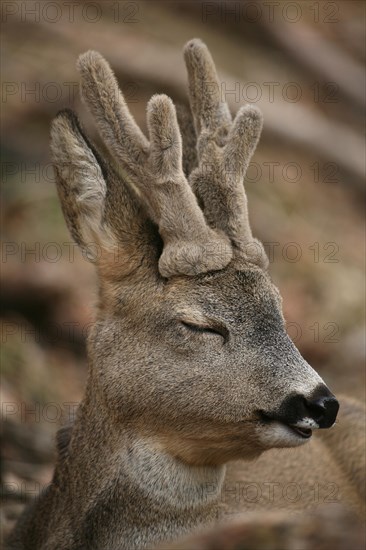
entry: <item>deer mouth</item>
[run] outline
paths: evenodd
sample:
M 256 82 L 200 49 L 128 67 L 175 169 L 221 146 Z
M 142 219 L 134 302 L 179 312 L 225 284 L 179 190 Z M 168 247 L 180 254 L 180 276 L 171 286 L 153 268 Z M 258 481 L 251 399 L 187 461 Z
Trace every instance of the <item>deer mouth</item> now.
M 309 439 L 312 435 L 312 429 L 308 428 L 304 428 L 298 427 L 294 425 L 288 425 L 286 424 L 291 430 L 304 439 Z
M 266 413 L 260 412 L 261 421 L 265 423 L 265 424 L 278 423 L 285 427 L 293 434 L 303 439 L 307 439 L 311 438 L 314 429 L 319 428 L 316 422 L 309 419 L 304 419 L 295 423 L 291 423 L 287 422 L 282 418 L 278 418 L 272 415 L 264 414 Z

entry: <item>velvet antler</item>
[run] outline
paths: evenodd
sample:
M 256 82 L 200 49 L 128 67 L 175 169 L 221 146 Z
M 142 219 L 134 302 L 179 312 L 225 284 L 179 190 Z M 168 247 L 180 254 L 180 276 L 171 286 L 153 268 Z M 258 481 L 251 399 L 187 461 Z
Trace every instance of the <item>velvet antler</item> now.
M 224 232 L 230 239 L 233 245 L 235 255 L 263 266 L 267 266 L 267 259 L 261 244 L 253 238 L 249 222 L 247 203 L 243 182 L 248 165 L 257 145 L 262 127 L 262 115 L 255 106 L 247 105 L 240 108 L 233 122 L 228 107 L 221 97 L 221 87 L 212 58 L 205 44 L 197 39 L 186 43 L 184 54 L 188 73 L 190 102 L 197 138 L 198 166 L 191 174 L 189 180 L 203 210 L 206 219 L 210 227 Z
M 164 249 L 159 261 L 159 272 L 165 277 L 181 274 L 190 275 L 224 268 L 231 260 L 232 250 L 229 238 L 219 229 L 212 229 L 207 223 L 189 184 L 184 175 L 182 165 L 182 143 L 174 106 L 170 98 L 164 95 L 156 95 L 148 103 L 147 118 L 150 142 L 144 136 L 130 113 L 110 67 L 99 53 L 90 51 L 79 58 L 78 65 L 81 75 L 81 85 L 83 99 L 95 118 L 99 131 L 110 151 L 132 185 L 138 190 L 151 218 L 157 225 L 164 244 Z

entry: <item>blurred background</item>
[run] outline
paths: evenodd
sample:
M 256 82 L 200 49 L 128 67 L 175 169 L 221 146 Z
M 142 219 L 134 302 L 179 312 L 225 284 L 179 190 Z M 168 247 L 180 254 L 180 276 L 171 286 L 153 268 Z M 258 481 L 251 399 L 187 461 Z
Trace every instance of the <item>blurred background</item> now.
M 270 258 L 271 275 L 283 294 L 288 330 L 304 357 L 325 379 L 335 393 L 342 392 L 364 399 L 364 193 L 365 11 L 364 3 L 352 0 L 329 2 L 245 1 L 241 2 L 159 1 L 50 2 L 2 1 L 2 195 L 1 336 L 2 462 L 3 526 L 6 533 L 24 504 L 51 480 L 54 457 L 54 437 L 57 429 L 73 413 L 82 394 L 87 371 L 85 341 L 89 324 L 93 321 L 96 285 L 93 266 L 71 242 L 58 202 L 49 153 L 49 126 L 57 111 L 67 106 L 77 111 L 92 138 L 98 142 L 95 129 L 79 98 L 75 62 L 79 54 L 91 48 L 100 51 L 112 65 L 129 105 L 139 125 L 145 130 L 145 105 L 153 93 L 166 92 L 177 102 L 187 102 L 185 69 L 181 51 L 185 41 L 198 36 L 206 42 L 214 58 L 222 81 L 221 93 L 234 112 L 246 101 L 258 105 L 265 115 L 263 136 L 248 172 L 246 184 L 253 234 L 264 242 Z

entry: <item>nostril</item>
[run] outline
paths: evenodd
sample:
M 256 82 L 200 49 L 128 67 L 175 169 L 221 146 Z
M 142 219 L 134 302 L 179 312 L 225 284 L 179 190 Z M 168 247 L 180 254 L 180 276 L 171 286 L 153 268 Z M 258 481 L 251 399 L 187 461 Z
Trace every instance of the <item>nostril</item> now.
M 312 418 L 317 422 L 318 422 L 322 419 L 326 412 L 326 408 L 325 406 L 324 399 L 319 400 L 315 401 L 317 402 L 313 402 L 306 400 L 306 404 L 307 408 L 310 413 Z
M 327 428 L 331 427 L 334 423 L 336 419 L 339 408 L 339 404 L 337 400 L 334 396 L 327 396 L 311 400 L 306 400 L 306 407 L 308 411 L 310 416 L 316 421 L 320 428 Z

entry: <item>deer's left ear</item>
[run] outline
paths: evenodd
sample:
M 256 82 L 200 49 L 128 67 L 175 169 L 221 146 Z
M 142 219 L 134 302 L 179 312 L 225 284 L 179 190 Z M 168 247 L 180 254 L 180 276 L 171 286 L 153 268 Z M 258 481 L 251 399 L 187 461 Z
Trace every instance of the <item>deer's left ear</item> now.
M 138 198 L 125 180 L 123 172 L 117 173 L 115 167 L 108 161 L 104 161 L 86 136 L 75 114 L 68 109 L 59 113 L 52 123 L 51 132 L 51 149 L 58 193 L 66 222 L 72 237 L 83 251 L 85 256 L 98 265 L 100 272 L 112 279 L 118 279 L 131 273 L 135 273 L 137 269 L 144 273 L 149 270 L 155 275 L 158 250 L 160 245 L 156 241 L 156 230 L 150 226 L 145 213 Z
M 59 113 L 52 123 L 51 132 L 51 148 L 58 192 L 65 219 L 70 232 L 75 241 L 81 248 L 85 248 L 89 243 L 97 241 L 101 228 L 106 192 L 106 184 L 103 174 L 102 168 L 92 147 L 83 133 L 77 118 L 73 111 L 65 110 Z

